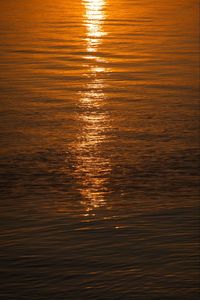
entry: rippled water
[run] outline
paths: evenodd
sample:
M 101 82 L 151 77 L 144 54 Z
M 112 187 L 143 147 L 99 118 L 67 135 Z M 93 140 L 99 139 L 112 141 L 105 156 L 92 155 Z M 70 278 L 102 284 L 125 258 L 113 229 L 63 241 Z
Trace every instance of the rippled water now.
M 33 0 L 1 0 L 2 10 L 0 24 L 0 55 L 1 79 L 0 84 L 1 106 L 1 198 L 1 267 L 3 272 L 0 298 L 17 300 L 64 299 L 68 300 L 97 299 L 198 299 L 199 272 L 198 199 L 199 194 L 198 169 L 199 165 L 198 76 L 198 0 L 170 0 L 82 0 L 67 1 Z

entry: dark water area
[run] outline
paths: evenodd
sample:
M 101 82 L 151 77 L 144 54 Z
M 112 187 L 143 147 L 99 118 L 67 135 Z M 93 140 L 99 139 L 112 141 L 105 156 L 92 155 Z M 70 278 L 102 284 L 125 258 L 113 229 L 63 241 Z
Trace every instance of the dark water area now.
M 199 12 L 198 0 L 170 0 L 166 1 L 148 0 L 76 0 L 72 1 L 28 0 L 1 0 L 0 38 L 0 97 L 1 101 L 0 120 L 0 145 L 1 229 L 0 242 L 1 278 L 0 299 L 4 300 L 77 300 L 94 299 L 104 300 L 199 299 L 199 166 L 199 34 L 198 30 Z

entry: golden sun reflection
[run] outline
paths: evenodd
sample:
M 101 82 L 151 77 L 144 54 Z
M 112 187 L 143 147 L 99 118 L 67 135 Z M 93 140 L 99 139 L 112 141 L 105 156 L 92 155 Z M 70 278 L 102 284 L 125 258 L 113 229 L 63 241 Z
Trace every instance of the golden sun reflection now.
M 106 141 L 106 133 L 109 128 L 108 114 L 103 109 L 103 105 L 106 98 L 103 92 L 98 89 L 95 91 L 94 87 L 95 83 L 91 83 L 93 87 L 92 89 L 82 94 L 80 100 L 80 105 L 82 112 L 79 116 L 79 120 L 83 123 L 81 132 L 76 141 L 76 148 L 78 152 L 77 159 L 77 163 L 78 167 L 75 174 L 81 183 L 80 188 L 80 193 L 82 197 L 82 203 L 88 212 L 105 204 L 105 195 L 108 191 L 106 187 L 108 176 L 111 170 L 110 167 L 110 162 L 109 158 L 103 149 L 103 145 Z
M 110 160 L 108 155 L 103 148 L 107 138 L 107 132 L 109 128 L 109 117 L 104 107 L 105 105 L 106 97 L 104 91 L 105 83 L 101 75 L 106 73 L 105 67 L 101 65 L 103 61 L 102 58 L 97 55 L 99 46 L 102 42 L 102 38 L 105 34 L 102 27 L 105 16 L 104 10 L 105 0 L 82 0 L 85 8 L 84 21 L 86 28 L 86 47 L 87 55 L 86 59 L 94 61 L 94 63 L 88 65 L 87 75 L 88 81 L 85 87 L 85 91 L 80 93 L 79 104 L 80 112 L 78 116 L 79 121 L 82 125 L 80 132 L 75 143 L 76 153 L 76 162 L 77 166 L 75 174 L 78 182 L 79 182 L 79 190 L 85 210 L 88 212 L 105 204 L 105 196 L 108 192 L 107 183 L 110 172 Z
M 85 7 L 85 14 L 84 19 L 85 17 L 85 23 L 87 30 L 87 39 L 86 37 L 87 43 L 87 52 L 89 53 L 94 52 L 96 51 L 98 46 L 101 42 L 101 38 L 106 34 L 102 29 L 102 25 L 105 18 L 104 8 L 105 4 L 105 0 L 85 0 L 84 2 L 83 0 Z

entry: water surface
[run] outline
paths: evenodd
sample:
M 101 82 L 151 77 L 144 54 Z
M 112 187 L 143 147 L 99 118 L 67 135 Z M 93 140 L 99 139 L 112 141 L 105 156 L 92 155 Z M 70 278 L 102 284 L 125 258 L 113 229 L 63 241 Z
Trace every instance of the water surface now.
M 199 272 L 198 223 L 199 172 L 198 65 L 198 1 L 116 0 L 76 0 L 72 1 L 28 0 L 2 0 L 2 13 L 0 23 L 0 57 L 1 77 L 0 84 L 1 106 L 1 165 L 1 250 L 0 254 L 3 277 L 1 288 L 1 299 L 53 299 L 81 300 L 86 299 L 198 299 Z

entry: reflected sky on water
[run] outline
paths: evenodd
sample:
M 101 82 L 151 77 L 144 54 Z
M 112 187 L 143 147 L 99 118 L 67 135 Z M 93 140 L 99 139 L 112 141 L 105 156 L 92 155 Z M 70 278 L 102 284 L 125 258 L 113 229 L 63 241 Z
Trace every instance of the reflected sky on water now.
M 199 226 L 198 217 L 199 195 L 199 83 L 199 33 L 198 18 L 199 4 L 197 0 L 143 0 L 139 1 L 127 0 L 42 0 L 1 0 L 2 13 L 0 23 L 0 96 L 1 100 L 0 117 L 1 132 L 0 137 L 1 162 L 0 167 L 1 200 L 0 205 L 2 233 L 0 237 L 3 279 L 0 289 L 0 298 L 8 300 L 19 299 L 37 300 L 42 299 L 76 300 L 133 299 L 198 299 L 199 274 L 198 261 Z

